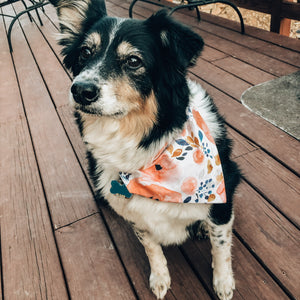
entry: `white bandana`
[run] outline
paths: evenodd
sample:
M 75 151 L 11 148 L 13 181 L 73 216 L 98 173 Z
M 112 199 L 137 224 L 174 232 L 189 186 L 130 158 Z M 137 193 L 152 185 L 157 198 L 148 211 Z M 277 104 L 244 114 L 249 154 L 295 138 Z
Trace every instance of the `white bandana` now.
M 184 203 L 226 203 L 226 198 L 225 187 L 221 163 L 217 148 L 207 126 L 196 107 L 190 107 L 187 109 L 188 119 L 181 135 L 170 144 L 160 151 L 150 164 L 133 173 L 127 173 L 121 172 L 120 177 L 130 193 L 165 202 Z

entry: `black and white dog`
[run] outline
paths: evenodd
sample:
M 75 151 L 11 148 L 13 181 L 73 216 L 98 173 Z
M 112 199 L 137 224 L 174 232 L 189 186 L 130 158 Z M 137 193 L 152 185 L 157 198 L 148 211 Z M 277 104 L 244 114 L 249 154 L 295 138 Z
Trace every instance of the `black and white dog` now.
M 86 145 L 90 169 L 96 192 L 102 195 L 116 212 L 131 223 L 138 238 L 145 248 L 151 268 L 150 287 L 159 300 L 165 297 L 171 282 L 167 264 L 161 245 L 180 244 L 192 235 L 199 233 L 204 228 L 210 238 L 212 246 L 214 290 L 220 299 L 231 299 L 235 286 L 231 262 L 231 251 L 233 215 L 232 197 L 240 179 L 238 167 L 230 159 L 231 143 L 227 136 L 224 123 L 211 99 L 199 84 L 186 78 L 187 69 L 195 63 L 203 47 L 203 40 L 190 29 L 175 21 L 162 10 L 145 21 L 107 17 L 104 0 L 50 0 L 56 8 L 61 28 L 60 40 L 65 65 L 73 72 L 74 79 L 71 89 L 71 99 L 81 134 Z M 164 186 L 165 182 L 171 185 Z

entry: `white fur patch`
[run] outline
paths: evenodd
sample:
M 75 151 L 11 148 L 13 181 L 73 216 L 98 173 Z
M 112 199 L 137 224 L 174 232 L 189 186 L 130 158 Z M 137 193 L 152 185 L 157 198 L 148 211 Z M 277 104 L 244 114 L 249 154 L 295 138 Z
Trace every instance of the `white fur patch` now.
M 202 87 L 202 86 L 194 81 L 190 80 L 188 80 L 188 84 L 190 91 L 191 98 L 190 101 L 201 105 L 199 110 L 200 114 L 205 121 L 209 129 L 212 136 L 215 140 L 219 138 L 223 133 L 223 129 L 219 122 L 218 123 L 218 118 L 216 114 L 211 111 L 211 103 L 210 96 L 206 94 L 206 92 Z

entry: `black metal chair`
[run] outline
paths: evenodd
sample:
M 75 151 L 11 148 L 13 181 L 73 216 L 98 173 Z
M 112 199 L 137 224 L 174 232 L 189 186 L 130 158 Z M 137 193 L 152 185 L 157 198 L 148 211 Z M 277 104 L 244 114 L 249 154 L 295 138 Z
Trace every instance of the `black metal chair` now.
M 13 18 L 8 29 L 7 34 L 8 41 L 10 52 L 14 51 L 13 50 L 12 48 L 11 37 L 11 32 L 14 24 L 18 19 L 22 15 L 27 13 L 30 20 L 32 23 L 32 17 L 30 13 L 30 11 L 35 10 L 41 26 L 43 25 L 41 18 L 38 11 L 38 8 L 44 8 L 42 7 L 49 3 L 48 1 L 44 0 L 28 0 L 31 2 L 31 6 L 27 6 L 24 0 L 6 0 L 8 1 L 0 2 L 0 9 L 3 7 L 14 3 L 20 1 L 22 2 L 24 6 L 24 10 L 16 15 L 15 16 L 9 15 L 4 14 L 0 12 L 0 15 Z
M 229 1 L 225 0 L 204 0 L 200 1 L 194 0 L 188 0 L 186 4 L 181 4 L 177 6 L 173 7 L 172 7 L 159 3 L 160 0 L 156 2 L 148 0 L 133 0 L 130 5 L 129 10 L 129 17 L 132 18 L 132 14 L 133 8 L 137 1 L 141 1 L 147 3 L 153 4 L 170 10 L 169 14 L 171 15 L 176 11 L 180 9 L 188 8 L 192 9 L 196 8 L 197 16 L 197 17 L 199 21 L 201 20 L 200 13 L 198 6 L 216 3 L 223 3 L 232 7 L 237 13 L 239 17 L 240 21 L 241 28 L 241 32 L 243 35 L 245 31 L 243 18 L 237 6 Z

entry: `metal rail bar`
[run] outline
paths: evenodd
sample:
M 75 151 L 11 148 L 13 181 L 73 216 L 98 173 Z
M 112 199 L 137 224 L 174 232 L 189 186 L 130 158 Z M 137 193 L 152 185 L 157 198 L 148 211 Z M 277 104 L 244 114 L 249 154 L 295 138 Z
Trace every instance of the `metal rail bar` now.
M 243 18 L 237 6 L 229 1 L 223 0 L 212 0 L 192 1 L 188 1 L 188 4 L 179 5 L 174 7 L 170 7 L 159 3 L 148 0 L 133 0 L 130 5 L 129 10 L 129 17 L 132 18 L 132 14 L 133 8 L 137 1 L 140 1 L 156 5 L 161 7 L 170 9 L 170 13 L 169 14 L 171 15 L 176 11 L 180 9 L 187 8 L 196 8 L 198 21 L 199 20 L 200 22 L 200 13 L 198 7 L 198 6 L 210 4 L 215 3 L 223 3 L 230 6 L 235 10 L 239 17 L 241 26 L 241 33 L 244 34 L 245 32 L 244 23 Z

